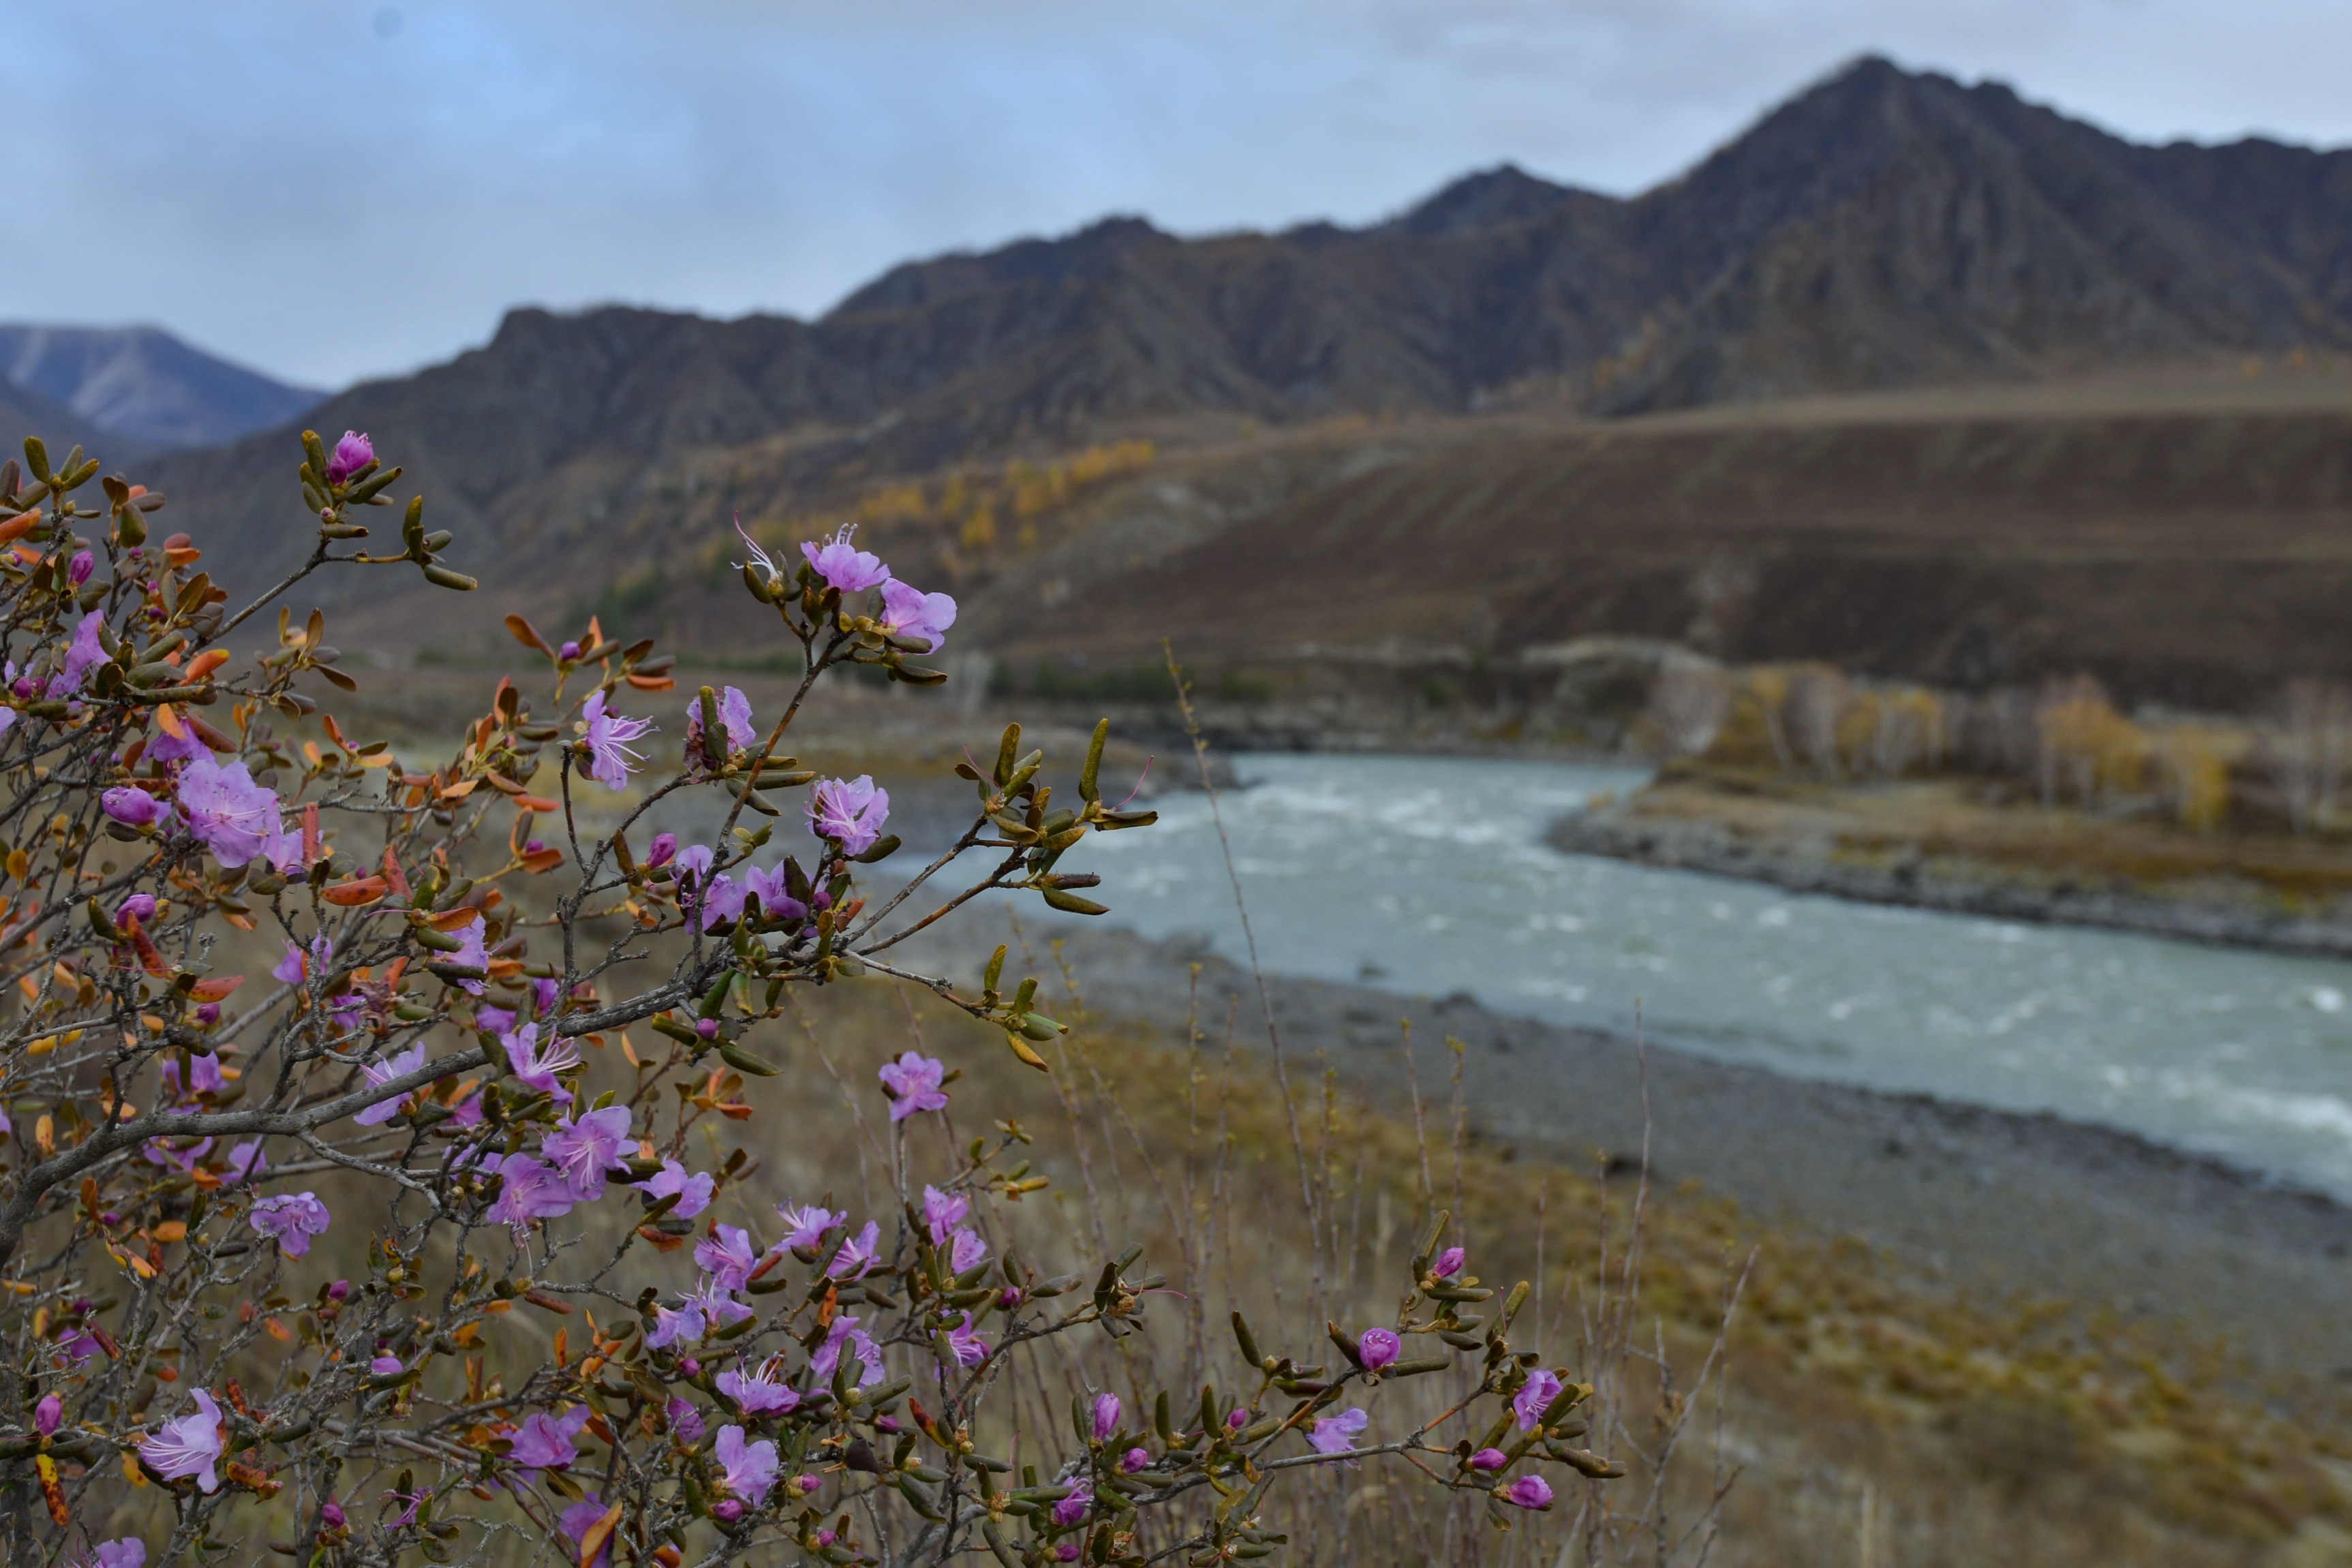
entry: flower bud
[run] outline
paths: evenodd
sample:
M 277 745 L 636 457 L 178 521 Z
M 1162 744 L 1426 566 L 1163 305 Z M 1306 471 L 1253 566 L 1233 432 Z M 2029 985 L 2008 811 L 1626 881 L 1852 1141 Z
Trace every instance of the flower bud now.
M 566 641 L 558 650 L 558 657 L 564 662 L 572 662 L 579 659 L 583 651 L 580 643 L 576 641 Z
M 1508 1463 L 1507 1456 L 1498 1448 L 1490 1447 L 1480 1449 L 1472 1455 L 1468 1462 L 1472 1469 L 1486 1472 L 1499 1470 Z
M 1368 1372 L 1378 1373 L 1394 1363 L 1401 1354 L 1402 1342 L 1394 1332 L 1383 1327 L 1366 1330 L 1358 1341 L 1358 1357 Z
M 327 464 L 325 476 L 330 486 L 341 486 L 350 480 L 353 475 L 375 460 L 372 443 L 366 434 L 347 430 L 338 443 Z
M 675 833 L 665 831 L 656 835 L 650 846 L 648 855 L 645 862 L 646 869 L 657 869 L 669 863 L 675 857 L 677 847 L 677 840 Z
M 1440 1279 L 1447 1279 L 1460 1272 L 1466 1260 L 1466 1253 L 1464 1248 L 1457 1246 L 1445 1249 L 1438 1257 L 1431 1270 L 1433 1277 Z
M 1093 1402 L 1091 1412 L 1092 1435 L 1097 1442 L 1108 1438 L 1118 1427 L 1122 1411 L 1121 1402 L 1115 1394 L 1104 1393 L 1097 1396 Z
M 715 1039 L 719 1031 L 720 1026 L 718 1020 L 713 1019 L 702 1019 L 696 1021 L 695 1031 L 704 1040 Z
M 62 1420 L 62 1403 L 59 1395 L 52 1393 L 44 1396 L 35 1407 L 35 1426 L 43 1437 L 52 1436 L 58 1428 Z
M 70 562 L 68 569 L 68 580 L 71 585 L 78 589 L 89 580 L 93 572 L 95 563 L 93 552 L 85 549 L 76 553 Z
M 320 1514 L 322 1525 L 329 1531 L 341 1531 L 347 1527 L 347 1516 L 344 1510 L 335 1501 L 328 1500 L 321 1506 Z
M 1549 1509 L 1553 1500 L 1553 1492 L 1549 1484 L 1539 1475 L 1528 1474 L 1520 1477 L 1500 1493 L 1503 1500 L 1519 1508 L 1532 1510 Z
M 165 809 L 154 797 L 139 789 L 124 786 L 108 789 L 101 798 L 101 809 L 109 818 L 135 828 L 143 828 L 152 825 L 164 814 Z
M 1151 1460 L 1147 1449 L 1138 1447 L 1129 1448 L 1122 1457 L 1118 1467 L 1122 1472 L 1130 1474 L 1147 1468 Z

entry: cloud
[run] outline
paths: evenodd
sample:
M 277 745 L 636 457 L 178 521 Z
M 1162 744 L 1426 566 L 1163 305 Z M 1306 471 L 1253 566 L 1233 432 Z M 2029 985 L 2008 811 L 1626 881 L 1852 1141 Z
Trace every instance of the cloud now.
M 278 0 L 195 7 L 158 0 L 16 0 L 0 31 L 18 70 L 0 170 L 17 209 L 68 214 L 69 243 L 19 246 L 0 282 L 0 319 L 154 321 L 278 374 L 324 384 L 405 369 L 483 340 L 508 305 L 628 300 L 710 310 L 814 312 L 905 256 L 1070 229 L 1109 211 L 1139 212 L 1181 232 L 1381 216 L 1466 169 L 1512 159 L 1551 177 L 1630 193 L 1683 168 L 1790 90 L 1864 48 L 1968 75 L 2000 75 L 2032 95 L 2137 136 L 2229 136 L 2254 127 L 2304 141 L 2352 138 L 2333 65 L 2352 52 L 2352 9 L 2288 0 L 1129 0 L 1115 7 L 1073 0 L 866 0 L 866 5 L 612 0 Z

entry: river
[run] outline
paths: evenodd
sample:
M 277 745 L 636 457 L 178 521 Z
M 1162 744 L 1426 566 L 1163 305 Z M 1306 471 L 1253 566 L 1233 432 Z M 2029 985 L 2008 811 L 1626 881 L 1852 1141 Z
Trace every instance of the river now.
M 1262 959 L 1269 969 L 1438 995 L 1464 990 L 1496 1010 L 1628 1031 L 1638 1014 L 1653 1040 L 1794 1073 L 2107 1123 L 2352 1198 L 2352 968 L 2342 963 L 1793 895 L 1758 884 L 1560 853 L 1542 842 L 1547 825 L 1601 793 L 1639 787 L 1638 769 L 1510 761 L 1319 755 L 1244 755 L 1234 761 L 1245 787 L 1219 800 Z M 1239 922 L 1205 796 L 1162 797 L 1160 826 L 1088 841 L 1082 867 L 1103 873 L 1112 919 L 1155 936 L 1200 932 L 1223 954 L 1245 961 Z

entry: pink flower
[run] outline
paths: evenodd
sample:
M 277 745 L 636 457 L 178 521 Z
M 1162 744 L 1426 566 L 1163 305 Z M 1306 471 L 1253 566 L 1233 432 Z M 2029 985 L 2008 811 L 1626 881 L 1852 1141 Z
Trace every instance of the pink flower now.
M 486 946 L 486 925 L 478 918 L 460 928 L 461 947 L 446 956 L 446 963 L 457 967 L 486 971 L 488 962 Z M 480 997 L 485 992 L 484 979 L 460 979 L 456 984 L 471 996 Z
M 646 1180 L 632 1185 L 656 1201 L 676 1194 L 679 1198 L 669 1213 L 681 1219 L 690 1219 L 708 1208 L 715 1190 L 715 1176 L 709 1173 L 689 1175 L 686 1166 L 675 1158 L 666 1158 L 659 1172 Z
M 943 1193 L 935 1186 L 927 1185 L 923 1193 L 922 1213 L 933 1245 L 944 1244 L 950 1231 L 970 1213 L 970 1198 L 961 1195 Z
M 782 1380 L 779 1364 L 773 1362 L 748 1375 L 731 1370 L 719 1374 L 714 1384 L 747 1418 L 765 1414 L 789 1412 L 798 1406 L 801 1396 Z
M 181 773 L 176 787 L 178 802 L 190 831 L 209 849 L 223 867 L 231 869 L 247 864 L 283 834 L 280 802 L 275 792 L 254 782 L 242 760 L 223 765 L 206 759 L 189 763 Z
M 877 1070 L 877 1074 L 891 1100 L 890 1119 L 894 1124 L 918 1113 L 943 1110 L 950 1099 L 942 1091 L 945 1069 L 940 1060 L 923 1057 L 910 1051 Z
M 504 1156 L 496 1166 L 503 1183 L 499 1198 L 485 1214 L 489 1222 L 510 1225 L 520 1235 L 532 1221 L 559 1217 L 569 1212 L 575 1203 L 559 1172 L 541 1159 L 523 1152 Z
M 961 1324 L 949 1331 L 947 1337 L 950 1353 L 960 1365 L 968 1368 L 976 1367 L 986 1360 L 990 1353 L 989 1343 L 974 1331 L 971 1314 L 968 1312 L 963 1314 Z
M 1316 1419 L 1307 1437 L 1308 1443 L 1318 1453 L 1331 1456 L 1353 1452 L 1355 1437 L 1369 1425 L 1369 1415 L 1361 1409 L 1351 1408 L 1338 1415 Z
M 144 1568 L 147 1553 L 143 1542 L 134 1537 L 123 1537 L 96 1543 L 92 1561 L 95 1568 Z
M 926 641 L 928 653 L 937 653 L 943 644 L 945 632 L 956 620 L 957 605 L 953 597 L 944 593 L 925 593 L 894 579 L 883 584 L 884 614 L 878 620 L 884 630 L 893 635 Z
M 772 870 L 762 871 L 757 868 L 746 868 L 743 890 L 746 899 L 756 895 L 763 915 L 787 921 L 804 919 L 808 913 L 806 905 L 790 895 L 788 873 L 782 863 Z
M 387 1355 L 379 1355 L 369 1361 L 369 1371 L 374 1376 L 390 1376 L 402 1373 L 404 1369 L 404 1364 L 397 1357 Z
M 677 1310 L 655 1304 L 655 1326 L 646 1333 L 645 1343 L 648 1349 L 660 1349 L 698 1341 L 704 1335 L 707 1326 L 698 1301 L 689 1295 Z
M 1472 1469 L 1486 1472 L 1492 1472 L 1505 1468 L 1508 1462 L 1508 1457 L 1500 1449 L 1489 1447 L 1478 1450 L 1470 1457 L 1468 1463 Z
M 586 726 L 585 743 L 592 758 L 591 776 L 614 791 L 625 789 L 629 775 L 643 757 L 628 745 L 656 728 L 651 721 L 624 717 L 605 712 L 606 695 L 601 688 L 590 695 L 580 713 Z
M 1519 1477 L 1499 1493 L 1503 1500 L 1519 1508 L 1538 1511 L 1549 1509 L 1553 1500 L 1552 1489 L 1540 1475 L 1528 1474 Z
M 134 828 L 146 828 L 169 815 L 169 807 L 143 789 L 125 786 L 107 789 L 100 798 L 101 810 L 109 818 Z
M 332 957 L 333 943 L 323 934 L 314 937 L 308 953 L 289 941 L 285 955 L 270 970 L 272 977 L 289 985 L 303 984 L 313 971 L 323 972 Z
M 1363 1365 L 1368 1371 L 1378 1373 L 1395 1362 L 1401 1354 L 1402 1343 L 1398 1335 L 1391 1330 L 1376 1327 L 1364 1332 L 1358 1343 L 1358 1354 Z
M 89 672 L 105 662 L 108 656 L 99 636 L 104 622 L 103 611 L 93 610 L 81 619 L 68 645 L 60 670 L 48 683 L 45 695 L 53 699 L 79 691 Z
M 1084 1519 L 1093 1504 L 1094 1499 L 1090 1481 L 1082 1477 L 1074 1481 L 1071 1494 L 1053 1504 L 1051 1517 L 1056 1525 L 1065 1527 L 1073 1526 Z
M 1437 1279 L 1448 1279 L 1458 1273 L 1466 1260 L 1465 1249 L 1458 1246 L 1445 1249 L 1439 1254 L 1430 1272 Z
M 1549 1370 L 1537 1369 L 1529 1374 L 1526 1382 L 1513 1398 L 1512 1405 L 1520 1430 L 1529 1430 L 1536 1427 L 1544 1410 L 1562 1391 L 1564 1385 L 1560 1378 Z
M 872 1386 L 882 1380 L 884 1370 L 879 1348 L 851 1314 L 837 1315 L 827 1337 L 811 1355 L 810 1367 L 820 1378 L 831 1379 L 845 1349 L 862 1364 L 857 1385 L 861 1387 Z
M 256 1138 L 232 1147 L 226 1157 L 228 1171 L 228 1185 L 236 1185 L 256 1179 L 268 1166 L 261 1139 Z
M 248 1222 L 257 1232 L 275 1239 L 285 1256 L 299 1258 L 306 1255 L 312 1237 L 324 1234 L 331 1222 L 329 1207 L 310 1190 L 297 1194 L 283 1194 L 264 1198 L 256 1203 L 248 1217 Z
M 1098 1442 L 1108 1439 L 1118 1428 L 1122 1410 L 1121 1401 L 1115 1394 L 1105 1392 L 1096 1396 L 1091 1406 L 1091 1427 L 1094 1439 Z
M 824 543 L 803 542 L 800 548 L 806 560 L 827 583 L 845 596 L 868 591 L 889 579 L 889 570 L 873 554 L 856 549 L 851 542 L 856 528 L 846 524 Z
M 988 1244 L 970 1228 L 960 1228 L 953 1233 L 950 1239 L 950 1264 L 951 1270 L 959 1275 L 979 1264 L 988 1253 Z
M 751 750 L 759 742 L 748 698 L 738 687 L 724 686 L 717 701 L 719 719 L 731 753 Z M 700 699 L 698 695 L 688 703 L 687 747 L 689 757 L 698 751 L 702 734 Z
M 860 1279 L 874 1267 L 878 1247 L 878 1223 L 869 1220 L 857 1236 L 845 1240 L 826 1271 L 826 1277 L 838 1281 L 846 1281 Z
M 552 1039 L 542 1051 L 538 1042 L 539 1024 L 530 1022 L 499 1037 L 516 1077 L 530 1088 L 551 1093 L 557 1104 L 570 1105 L 573 1095 L 558 1081 L 557 1074 L 581 1065 L 574 1042 L 564 1039 Z
M 1122 1455 L 1118 1467 L 1122 1473 L 1131 1474 L 1148 1468 L 1151 1461 L 1149 1452 L 1139 1446 L 1129 1449 Z
M 517 1466 L 535 1469 L 561 1469 L 568 1468 L 577 1457 L 574 1437 L 584 1427 L 592 1412 L 583 1404 L 556 1417 L 535 1412 L 528 1416 L 512 1437 L 509 1459 Z
M 690 1443 L 698 1441 L 705 1432 L 704 1419 L 695 1406 L 681 1397 L 672 1397 L 666 1407 L 666 1414 L 671 1431 L 682 1440 Z
M 577 1545 L 583 1544 L 589 1532 L 601 1521 L 608 1510 L 602 1504 L 597 1490 L 585 1491 L 581 1500 L 565 1509 L 559 1517 L 559 1528 L 566 1538 Z M 614 1531 L 607 1534 L 596 1555 L 584 1568 L 609 1568 Z M 575 1551 L 572 1555 L 572 1563 L 578 1568 L 578 1554 Z
M 779 1468 L 775 1443 L 765 1440 L 746 1444 L 742 1427 L 731 1425 L 720 1427 L 713 1453 L 722 1469 L 721 1487 L 730 1497 L 754 1508 L 760 1505 L 774 1483 Z
M 209 1394 L 201 1387 L 190 1390 L 198 1410 L 170 1421 L 140 1445 L 140 1456 L 151 1469 L 167 1479 L 195 1479 L 200 1490 L 209 1494 L 220 1489 L 215 1466 L 223 1451 L 220 1409 Z
M 35 1408 L 35 1424 L 37 1431 L 43 1437 L 53 1436 L 62 1423 L 62 1401 L 58 1395 L 52 1393 L 43 1396 Z
M 779 1245 L 796 1251 L 814 1248 L 827 1229 L 845 1219 L 845 1213 L 830 1211 L 817 1204 L 797 1208 L 788 1205 L 779 1205 L 776 1211 L 786 1226 L 788 1231 Z
M 695 1263 L 723 1289 L 730 1291 L 742 1290 L 759 1261 L 747 1231 L 740 1228 L 721 1225 L 697 1243 L 694 1252 Z
M 425 1063 L 428 1048 L 421 1041 L 404 1051 L 382 1062 L 369 1065 L 363 1069 L 368 1087 L 374 1087 L 389 1082 L 412 1071 Z M 403 1095 L 378 1102 L 356 1113 L 352 1119 L 359 1125 L 378 1125 L 397 1115 L 406 1096 Z
M 854 780 L 819 779 L 813 787 L 809 811 L 814 835 L 836 842 L 842 854 L 853 856 L 866 852 L 878 839 L 888 810 L 888 792 L 875 786 L 870 776 L 863 774 Z
M 75 552 L 71 559 L 68 570 L 68 580 L 73 587 L 78 589 L 88 582 L 94 571 L 95 562 L 94 553 L 87 549 Z
M 753 1316 L 751 1308 L 736 1299 L 733 1294 L 713 1279 L 706 1277 L 684 1300 L 686 1305 L 699 1312 L 713 1327 L 720 1327 Z
M 562 1176 L 572 1199 L 593 1203 L 603 1198 L 607 1172 L 625 1165 L 632 1113 L 624 1106 L 610 1106 L 560 1122 L 542 1142 L 541 1154 Z
M 330 486 L 339 486 L 350 481 L 352 477 L 375 460 L 371 440 L 367 434 L 347 430 L 336 444 L 328 461 L 325 476 Z
M 669 863 L 677 853 L 678 846 L 676 833 L 664 831 L 656 834 L 651 842 L 645 864 L 646 870 L 658 869 Z

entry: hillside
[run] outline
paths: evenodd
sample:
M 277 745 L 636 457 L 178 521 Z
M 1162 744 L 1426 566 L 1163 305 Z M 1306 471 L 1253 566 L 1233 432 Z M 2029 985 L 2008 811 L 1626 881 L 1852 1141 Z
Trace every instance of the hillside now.
M 97 429 L 143 445 L 165 448 L 203 446 L 228 441 L 293 420 L 322 400 L 323 392 L 288 385 L 203 352 L 155 327 L 112 329 L 0 325 L 0 378 L 70 410 Z

